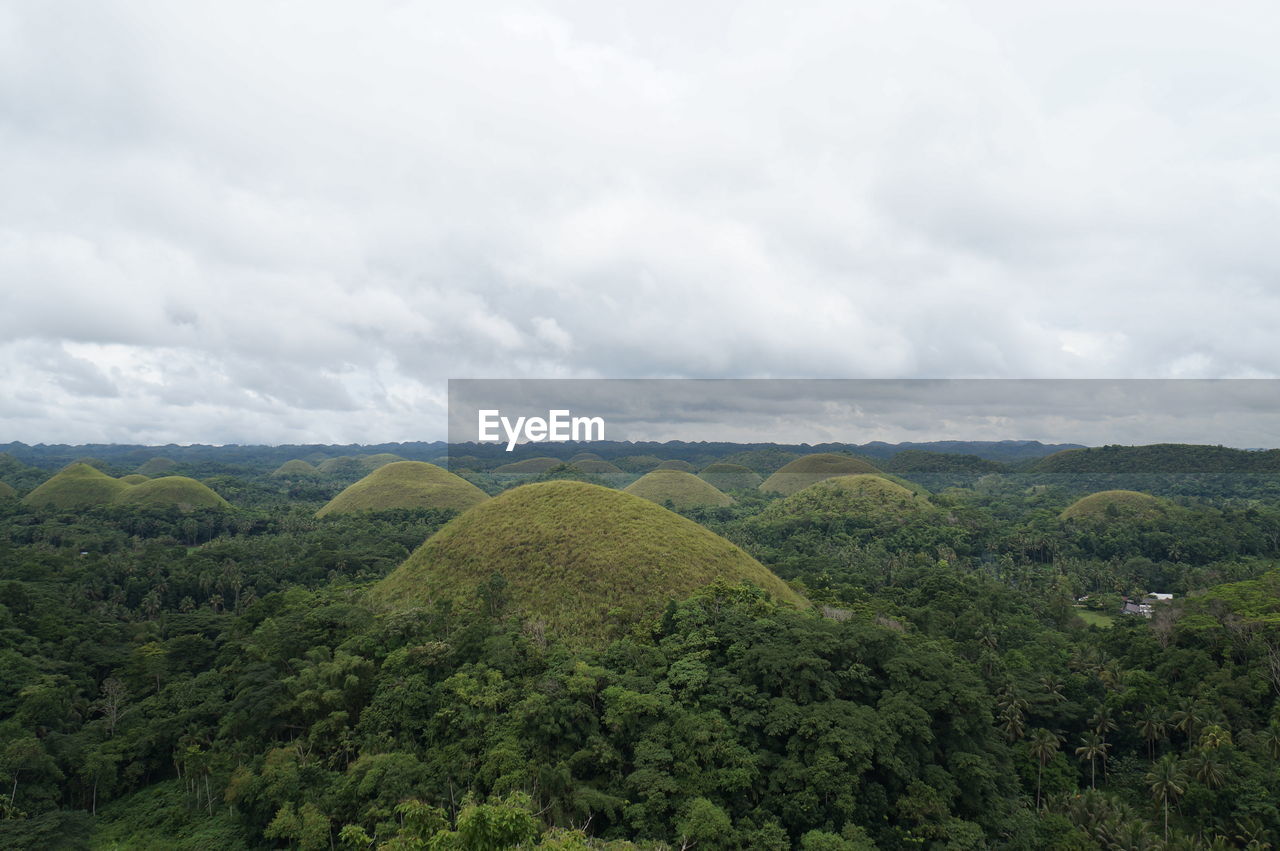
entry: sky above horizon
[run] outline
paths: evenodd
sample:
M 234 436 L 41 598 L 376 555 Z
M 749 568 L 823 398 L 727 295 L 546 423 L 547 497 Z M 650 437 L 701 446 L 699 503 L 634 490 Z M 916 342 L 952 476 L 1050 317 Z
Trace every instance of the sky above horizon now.
M 1246 0 L 1224 9 L 1197 2 L 947 2 L 673 3 L 516 2 L 489 4 L 278 2 L 176 3 L 0 0 L 0 442 L 346 443 L 444 439 L 447 378 L 746 377 L 863 378 L 1272 378 L 1280 376 L 1280 214 L 1280 53 L 1274 49 L 1280 6 Z M 1091 441 L 1065 417 L 1060 434 L 986 433 L 980 437 L 1072 442 L 1151 442 L 1158 429 Z M 1259 446 L 1227 416 L 1203 442 Z

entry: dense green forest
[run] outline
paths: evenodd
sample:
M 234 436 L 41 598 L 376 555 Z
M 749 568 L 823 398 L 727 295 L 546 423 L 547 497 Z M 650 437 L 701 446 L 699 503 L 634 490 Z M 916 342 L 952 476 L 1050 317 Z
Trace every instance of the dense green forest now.
M 893 475 L 871 487 L 819 483 L 786 497 L 757 488 L 729 489 L 733 504 L 684 506 L 682 515 L 740 547 L 813 605 L 780 605 L 756 584 L 719 581 L 676 594 L 655 583 L 649 612 L 591 612 L 592 640 L 544 629 L 516 592 L 524 551 L 467 567 L 479 579 L 460 599 L 391 606 L 368 592 L 460 512 L 427 507 L 325 512 L 334 498 L 390 460 L 439 460 L 442 446 L 269 448 L 23 448 L 0 460 L 0 581 L 0 848 L 373 848 L 1024 849 L 1272 848 L 1280 839 L 1280 506 L 1270 454 L 1206 447 L 1109 448 L 1005 459 L 948 453 L 927 446 L 861 455 Z M 196 478 L 230 504 L 227 509 L 112 498 L 76 508 L 25 498 L 73 460 L 109 475 Z M 811 447 L 658 444 L 599 452 L 633 479 L 668 459 L 741 464 L 765 479 Z M 450 468 L 492 497 L 530 482 L 567 478 L 617 487 L 625 483 L 562 464 L 522 478 L 493 473 L 507 458 L 475 456 Z M 683 557 L 658 543 L 639 550 L 674 572 Z M 1149 593 L 1173 594 L 1143 617 L 1120 612 Z M 1148 501 L 1080 498 L 1121 487 L 1157 495 Z

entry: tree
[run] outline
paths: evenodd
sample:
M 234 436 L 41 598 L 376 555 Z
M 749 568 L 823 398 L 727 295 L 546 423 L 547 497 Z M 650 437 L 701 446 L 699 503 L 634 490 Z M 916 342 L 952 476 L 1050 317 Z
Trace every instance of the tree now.
M 1188 697 L 1180 704 L 1178 709 L 1173 713 L 1170 720 L 1174 728 L 1184 733 L 1188 742 L 1194 742 L 1196 734 L 1204 720 L 1202 704 L 1197 700 Z
M 1168 843 L 1168 819 L 1169 803 L 1183 794 L 1186 788 L 1184 775 L 1181 767 L 1172 754 L 1168 754 L 1152 766 L 1152 770 L 1144 776 L 1154 800 L 1162 806 L 1164 822 L 1164 841 Z
M 728 815 L 720 808 L 705 798 L 699 797 L 693 799 L 687 804 L 677 825 L 682 850 L 698 845 L 712 848 L 717 840 L 726 839 L 731 830 L 731 823 Z
M 1147 708 L 1137 723 L 1138 730 L 1147 743 L 1150 761 L 1155 763 L 1154 750 L 1156 742 L 1163 738 L 1167 728 L 1164 720 L 1153 708 Z
M 1036 805 L 1039 809 L 1041 802 L 1041 784 L 1043 767 L 1050 761 L 1057 752 L 1062 742 L 1061 737 L 1052 731 L 1042 728 L 1037 728 L 1032 734 L 1029 741 L 1030 752 L 1037 762 Z
M 1096 759 L 1101 758 L 1105 761 L 1106 756 L 1109 746 L 1101 739 L 1097 733 L 1089 732 L 1082 739 L 1082 746 L 1076 748 L 1075 753 L 1081 761 L 1089 760 L 1091 768 L 1091 788 L 1096 788 Z
M 109 677 L 103 681 L 101 686 L 102 698 L 96 703 L 95 707 L 102 716 L 107 726 L 108 739 L 113 736 L 117 725 L 121 717 L 125 712 L 125 705 L 128 695 L 127 689 L 122 681 L 114 677 Z

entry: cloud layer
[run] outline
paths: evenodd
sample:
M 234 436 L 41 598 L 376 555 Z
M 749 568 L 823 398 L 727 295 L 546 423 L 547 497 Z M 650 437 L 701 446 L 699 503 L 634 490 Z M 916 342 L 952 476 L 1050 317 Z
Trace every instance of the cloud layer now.
M 623 11 L 594 3 L 425 4 L 296 2 L 192 4 L 7 1 L 0 16 L 0 441 L 261 442 L 410 440 L 444 437 L 445 378 L 510 376 L 887 377 L 1252 377 L 1280 375 L 1277 215 L 1280 182 L 1280 61 L 1269 39 L 1280 19 L 1273 4 L 1238 4 L 1229 18 L 1200 3 L 812 3 L 797 11 L 774 3 L 648 3 Z

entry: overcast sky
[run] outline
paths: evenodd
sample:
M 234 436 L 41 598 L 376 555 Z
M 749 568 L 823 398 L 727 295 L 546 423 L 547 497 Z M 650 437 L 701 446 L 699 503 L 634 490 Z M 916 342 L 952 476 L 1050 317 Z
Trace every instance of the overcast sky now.
M 1016 2 L 648 3 L 170 2 L 0 0 L 0 442 L 367 442 L 444 438 L 447 377 L 1274 377 L 1280 374 L 1280 94 L 1279 7 L 1270 2 Z

